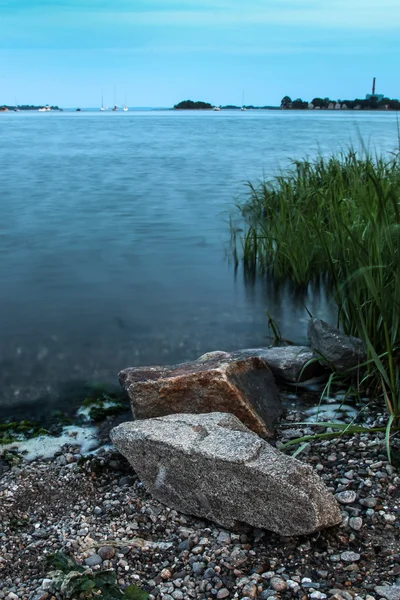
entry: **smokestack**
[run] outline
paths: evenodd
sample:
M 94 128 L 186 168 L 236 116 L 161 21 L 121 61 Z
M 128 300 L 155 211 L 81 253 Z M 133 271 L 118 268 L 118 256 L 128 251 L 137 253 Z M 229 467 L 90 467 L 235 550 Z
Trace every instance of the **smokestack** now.
M 372 91 L 372 96 L 376 95 L 375 94 L 375 87 L 376 83 L 376 79 L 374 76 L 373 80 Z

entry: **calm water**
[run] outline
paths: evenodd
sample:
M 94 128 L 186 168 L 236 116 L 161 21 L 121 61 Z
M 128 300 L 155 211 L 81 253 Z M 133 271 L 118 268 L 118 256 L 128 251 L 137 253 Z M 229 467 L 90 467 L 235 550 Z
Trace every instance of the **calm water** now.
M 234 199 L 244 192 L 244 180 L 256 180 L 285 166 L 289 157 L 301 157 L 344 147 L 351 141 L 358 143 L 359 135 L 373 147 L 387 151 L 397 148 L 396 114 L 263 112 L 178 113 L 166 112 L 92 113 L 14 113 L 0 114 L 0 406 L 36 401 L 46 396 L 56 401 L 61 387 L 72 381 L 115 381 L 117 372 L 125 366 L 173 362 L 194 358 L 207 350 L 227 350 L 268 343 L 266 307 L 279 323 L 284 336 L 298 342 L 304 342 L 307 313 L 284 289 L 278 292 L 266 281 L 247 286 L 228 261 L 229 237 L 228 218 Z M 314 315 L 329 319 L 329 309 L 324 298 L 312 297 L 306 303 Z

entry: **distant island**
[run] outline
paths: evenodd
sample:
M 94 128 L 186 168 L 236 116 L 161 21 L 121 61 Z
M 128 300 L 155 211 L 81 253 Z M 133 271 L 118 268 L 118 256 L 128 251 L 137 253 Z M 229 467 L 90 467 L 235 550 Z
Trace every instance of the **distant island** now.
M 231 104 L 223 106 L 217 106 L 207 102 L 199 101 L 186 100 L 174 105 L 173 109 L 182 110 L 211 110 L 217 108 L 221 110 L 240 110 L 243 108 L 250 110 L 269 109 L 276 110 L 280 108 L 276 106 L 262 106 L 244 105 L 243 107 Z
M 40 106 L 30 105 L 19 105 L 15 106 L 4 105 L 0 106 L 0 111 L 2 112 L 13 111 L 37 111 L 40 109 L 53 110 L 57 111 L 61 111 L 64 109 L 62 109 L 57 106 L 39 105 Z
M 288 96 L 284 97 L 281 102 L 280 108 L 284 110 L 400 110 L 400 101 L 396 99 L 391 99 L 381 95 L 377 95 L 367 94 L 366 99 L 342 100 L 332 100 L 329 98 L 322 98 L 316 97 L 311 102 L 305 101 L 300 98 L 293 100 Z
M 185 100 L 173 106 L 174 109 L 183 110 L 211 110 L 213 109 L 213 105 L 209 103 L 201 101 L 199 101 Z

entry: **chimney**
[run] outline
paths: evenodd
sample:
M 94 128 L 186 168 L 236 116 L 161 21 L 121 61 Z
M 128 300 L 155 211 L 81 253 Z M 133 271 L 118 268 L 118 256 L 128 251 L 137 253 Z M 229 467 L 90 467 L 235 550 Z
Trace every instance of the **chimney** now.
M 376 79 L 374 76 L 373 80 L 372 91 L 372 96 L 375 96 L 375 89 Z

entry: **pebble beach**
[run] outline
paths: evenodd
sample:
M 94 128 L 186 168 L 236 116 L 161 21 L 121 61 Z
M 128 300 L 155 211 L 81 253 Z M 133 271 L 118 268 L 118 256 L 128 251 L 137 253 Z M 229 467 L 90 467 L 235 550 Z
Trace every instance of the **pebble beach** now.
M 3 462 L 0 483 L 0 598 L 10 600 L 59 600 L 65 597 L 53 588 L 48 556 L 60 551 L 87 569 L 88 574 L 112 569 L 121 590 L 134 583 L 149 594 L 149 600 L 168 600 L 241 598 L 319 600 L 347 600 L 400 599 L 400 475 L 388 460 L 383 432 L 344 436 L 338 439 L 313 441 L 297 458 L 313 466 L 338 501 L 342 512 L 342 524 L 309 537 L 287 538 L 243 525 L 238 531 L 226 531 L 215 524 L 179 513 L 164 506 L 151 497 L 123 457 L 107 443 L 94 454 L 82 456 L 80 446 L 68 443 L 52 457 L 27 461 L 16 457 L 14 466 Z M 277 433 L 275 445 L 303 432 L 294 424 L 302 416 L 289 412 Z M 366 420 L 370 426 L 381 426 L 385 417 L 379 410 L 371 408 Z

